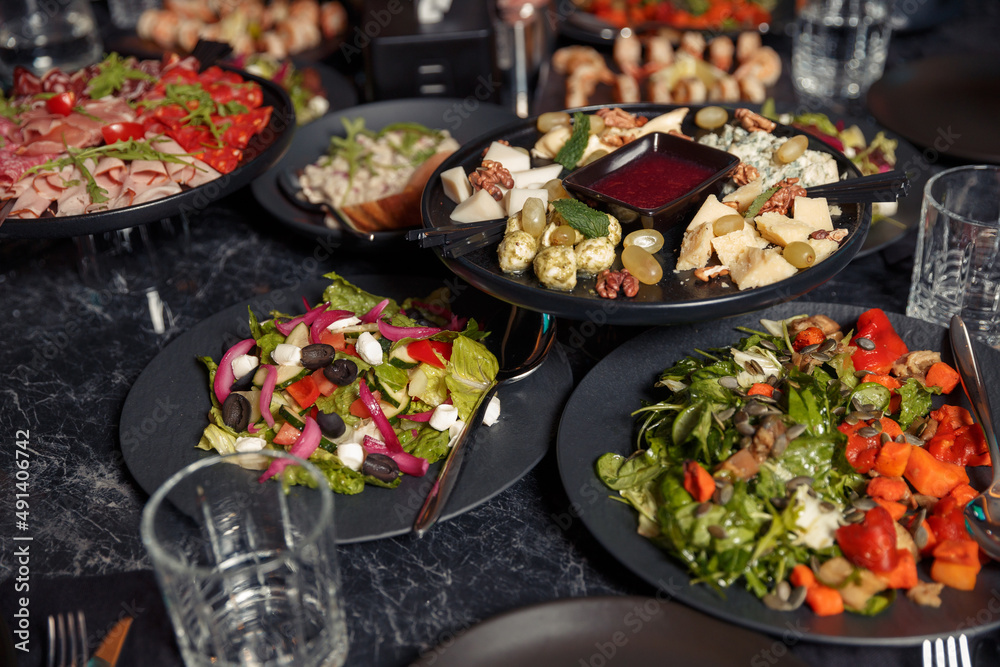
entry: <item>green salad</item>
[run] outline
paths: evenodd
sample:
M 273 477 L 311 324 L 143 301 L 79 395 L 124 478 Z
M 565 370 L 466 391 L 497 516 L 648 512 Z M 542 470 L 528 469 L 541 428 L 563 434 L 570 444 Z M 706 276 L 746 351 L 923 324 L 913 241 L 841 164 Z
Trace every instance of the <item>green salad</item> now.
M 366 484 L 397 487 L 403 475 L 424 476 L 430 464 L 446 456 L 454 439 L 497 374 L 497 360 L 481 341 L 487 334 L 471 319 L 461 318 L 450 311 L 447 287 L 423 298 L 409 298 L 401 303 L 364 291 L 333 272 L 321 303 L 298 315 L 272 311 L 266 319 L 249 312 L 251 337 L 230 347 L 218 362 L 209 356 L 199 359 L 207 367 L 212 405 L 198 448 L 225 454 L 283 448 L 319 466 L 334 492 L 359 494 Z M 284 469 L 280 461 L 266 469 L 260 481 L 280 474 L 285 483 L 298 483 L 296 468 Z M 499 402 L 487 411 L 487 420 L 496 420 Z M 261 469 L 268 459 L 261 457 Z

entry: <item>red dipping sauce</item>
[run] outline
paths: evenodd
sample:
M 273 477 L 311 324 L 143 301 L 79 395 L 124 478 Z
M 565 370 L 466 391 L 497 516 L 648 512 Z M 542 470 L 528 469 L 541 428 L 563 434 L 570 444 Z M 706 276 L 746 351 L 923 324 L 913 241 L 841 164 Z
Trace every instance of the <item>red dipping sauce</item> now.
M 682 196 L 714 175 L 715 170 L 688 160 L 655 152 L 651 152 L 622 166 L 622 167 L 594 182 L 589 188 L 641 209 L 656 209 Z

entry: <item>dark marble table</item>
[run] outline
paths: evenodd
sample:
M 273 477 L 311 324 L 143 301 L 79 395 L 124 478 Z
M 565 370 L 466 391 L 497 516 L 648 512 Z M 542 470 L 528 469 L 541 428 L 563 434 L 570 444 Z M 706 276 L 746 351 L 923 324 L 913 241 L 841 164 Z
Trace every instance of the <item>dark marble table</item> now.
M 120 452 L 118 419 L 129 388 L 146 364 L 176 336 L 224 307 L 275 289 L 292 287 L 332 269 L 349 276 L 370 273 L 443 275 L 444 267 L 428 253 L 402 246 L 371 251 L 331 246 L 295 235 L 274 224 L 245 191 L 217 203 L 191 218 L 189 227 L 152 225 L 142 235 L 98 237 L 96 262 L 80 266 L 80 245 L 71 241 L 0 241 L 0 421 L 0 503 L 0 612 L 14 626 L 15 583 L 30 584 L 31 651 L 22 664 L 42 664 L 44 614 L 72 603 L 99 607 L 91 628 L 104 629 L 122 608 L 137 616 L 137 627 L 153 628 L 130 643 L 132 665 L 178 665 L 179 661 L 148 571 L 150 566 L 138 536 L 138 517 L 147 497 L 126 471 Z M 351 643 L 350 665 L 403 665 L 480 622 L 505 611 L 558 598 L 607 595 L 653 595 L 656 591 L 618 564 L 572 516 L 551 451 L 536 468 L 514 486 L 473 511 L 436 527 L 423 540 L 408 536 L 341 547 L 339 552 Z M 863 303 L 896 312 L 904 311 L 911 267 L 912 236 L 884 250 L 856 260 L 843 273 L 803 298 L 812 301 Z M 968 2 L 965 15 L 934 32 L 895 36 L 890 56 L 893 63 L 973 43 L 996 54 L 997 5 Z M 815 665 L 919 665 L 918 649 L 858 649 L 829 647 L 792 638 L 786 642 L 792 653 Z M 609 349 L 641 331 L 637 328 L 605 328 L 581 347 L 573 335 L 580 323 L 560 322 L 560 340 L 568 354 L 577 380 Z M 28 530 L 19 530 L 14 521 L 18 440 L 28 441 Z M 977 665 L 997 664 L 1000 638 L 996 632 L 977 643 Z M 32 537 L 27 575 L 15 553 L 14 535 Z M 158 333 L 150 308 L 161 301 L 164 327 Z M 780 85 L 790 90 L 786 73 Z

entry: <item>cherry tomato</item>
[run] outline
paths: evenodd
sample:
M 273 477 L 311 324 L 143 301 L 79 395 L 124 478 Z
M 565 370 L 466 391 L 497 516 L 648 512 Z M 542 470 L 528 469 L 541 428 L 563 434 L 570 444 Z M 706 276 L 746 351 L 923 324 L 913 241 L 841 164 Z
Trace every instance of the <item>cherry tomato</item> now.
M 117 122 L 103 126 L 101 130 L 106 144 L 111 144 L 132 139 L 142 139 L 145 134 L 145 128 L 142 123 L 134 122 Z
M 46 108 L 51 113 L 66 116 L 71 114 L 76 103 L 76 95 L 72 92 L 62 92 L 54 95 L 46 100 Z

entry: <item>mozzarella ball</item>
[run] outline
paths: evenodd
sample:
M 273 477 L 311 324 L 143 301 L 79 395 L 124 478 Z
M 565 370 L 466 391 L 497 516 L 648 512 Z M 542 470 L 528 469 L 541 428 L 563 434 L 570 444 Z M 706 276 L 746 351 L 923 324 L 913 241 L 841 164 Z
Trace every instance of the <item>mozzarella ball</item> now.
M 505 230 L 505 234 L 508 235 L 514 232 L 523 231 L 523 228 L 521 222 L 521 212 L 519 211 L 508 217 Z
M 608 214 L 609 223 L 608 234 L 607 236 L 613 246 L 617 246 L 622 240 L 622 228 L 620 223 L 615 217 Z
M 598 237 L 585 240 L 575 246 L 576 265 L 578 273 L 587 276 L 593 276 L 606 269 L 610 268 L 615 259 L 616 255 L 614 246 L 608 237 Z
M 535 275 L 542 284 L 550 288 L 569 291 L 575 287 L 577 274 L 575 253 L 572 247 L 560 246 L 550 246 L 541 250 L 534 258 L 533 265 Z
M 509 273 L 517 273 L 522 272 L 530 266 L 537 251 L 537 243 L 534 237 L 524 231 L 517 231 L 506 234 L 498 247 L 499 264 L 502 271 Z

